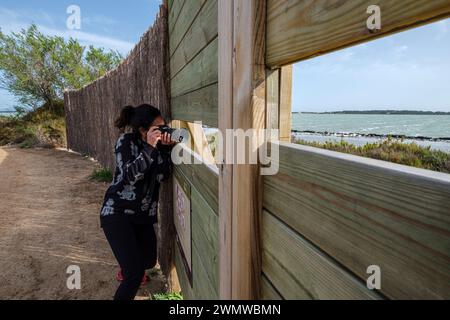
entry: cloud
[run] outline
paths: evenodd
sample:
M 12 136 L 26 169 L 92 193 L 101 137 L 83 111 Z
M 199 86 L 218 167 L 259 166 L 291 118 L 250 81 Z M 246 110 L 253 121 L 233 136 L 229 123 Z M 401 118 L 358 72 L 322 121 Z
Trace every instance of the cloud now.
M 129 42 L 114 38 L 102 36 L 97 34 L 92 33 L 84 32 L 80 30 L 61 30 L 49 28 L 42 26 L 38 26 L 39 30 L 43 33 L 49 35 L 60 36 L 66 39 L 73 38 L 78 40 L 81 44 L 86 45 L 93 45 L 97 47 L 102 47 L 114 50 L 117 50 L 122 53 L 126 53 L 131 50 L 134 46 L 134 44 Z
M 100 28 L 105 32 L 110 32 L 112 27 L 115 27 L 120 22 L 116 20 L 103 15 L 85 16 L 83 13 L 82 18 L 82 27 L 85 26 Z
M 97 47 L 102 47 L 108 49 L 117 50 L 125 55 L 127 53 L 133 48 L 134 44 L 120 39 L 105 36 L 80 30 L 72 30 L 55 28 L 52 17 L 45 12 L 41 11 L 31 14 L 24 11 L 14 11 L 0 6 L 0 29 L 5 33 L 17 32 L 28 27 L 31 23 L 35 23 L 40 31 L 45 35 L 60 36 L 66 39 L 72 38 L 77 39 L 82 45 L 93 45 Z M 106 25 L 110 25 L 115 23 L 113 19 L 110 19 L 104 16 L 96 16 L 88 19 L 88 23 L 96 23 Z
M 117 20 L 113 19 L 110 18 L 103 15 L 97 15 L 89 17 L 84 17 L 84 14 L 82 17 L 82 22 L 83 24 L 92 25 L 96 24 L 97 25 L 103 25 L 108 26 L 115 25 L 119 22 Z

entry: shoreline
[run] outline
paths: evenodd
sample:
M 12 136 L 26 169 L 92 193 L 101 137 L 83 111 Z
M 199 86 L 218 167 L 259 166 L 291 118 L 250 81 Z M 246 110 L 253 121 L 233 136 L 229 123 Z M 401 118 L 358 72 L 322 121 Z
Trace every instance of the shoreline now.
M 308 142 L 325 143 L 331 141 L 337 142 L 344 141 L 350 144 L 361 147 L 373 143 L 378 143 L 386 140 L 390 138 L 395 141 L 400 141 L 406 144 L 412 144 L 414 143 L 422 147 L 430 147 L 431 150 L 440 151 L 447 153 L 450 153 L 450 138 L 445 138 L 411 137 L 396 135 L 366 134 L 342 133 L 317 132 L 313 131 L 308 131 L 292 130 L 293 142 L 302 140 Z
M 351 137 L 352 138 L 365 138 L 384 139 L 388 139 L 390 138 L 400 140 L 415 140 L 419 141 L 442 142 L 450 142 L 450 137 L 442 137 L 438 138 L 422 136 L 412 136 L 393 134 L 378 134 L 372 133 L 364 134 L 360 133 L 340 132 L 329 132 L 325 131 L 325 132 L 309 130 L 291 130 L 292 133 L 297 134 L 305 134 L 327 136 L 341 138 Z

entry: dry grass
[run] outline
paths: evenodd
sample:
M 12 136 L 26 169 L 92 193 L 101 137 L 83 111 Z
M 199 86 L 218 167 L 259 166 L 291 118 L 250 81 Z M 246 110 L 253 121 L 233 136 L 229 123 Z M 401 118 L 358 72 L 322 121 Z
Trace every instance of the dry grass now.
M 66 129 L 64 115 L 64 107 L 62 101 L 51 109 L 46 105 L 28 113 L 14 116 L 4 116 L 0 117 L 0 145 L 17 145 L 22 148 L 29 148 L 37 146 L 42 147 L 66 147 Z

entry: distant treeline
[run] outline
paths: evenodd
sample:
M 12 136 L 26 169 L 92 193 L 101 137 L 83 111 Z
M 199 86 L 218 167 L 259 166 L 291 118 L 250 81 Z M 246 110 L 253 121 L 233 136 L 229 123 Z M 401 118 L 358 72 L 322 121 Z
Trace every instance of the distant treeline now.
M 353 115 L 357 114 L 374 115 L 450 115 L 450 112 L 443 112 L 423 111 L 401 110 L 370 110 L 366 111 L 347 111 L 325 112 L 294 112 L 294 114 L 348 114 Z

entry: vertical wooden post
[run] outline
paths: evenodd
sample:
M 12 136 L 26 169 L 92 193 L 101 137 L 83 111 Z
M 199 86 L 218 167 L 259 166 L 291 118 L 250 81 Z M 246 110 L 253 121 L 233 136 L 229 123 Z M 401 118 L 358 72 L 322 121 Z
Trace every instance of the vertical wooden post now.
M 219 107 L 219 129 L 223 134 L 223 142 L 225 146 L 227 142 L 225 131 L 233 128 L 233 39 L 233 22 L 234 2 L 230 0 L 219 0 L 218 5 L 218 10 L 220 14 L 218 15 L 219 59 L 218 71 L 219 77 L 218 83 L 219 89 L 219 95 L 218 99 Z M 233 182 L 233 169 L 231 164 L 226 164 L 227 155 L 228 156 L 226 148 L 223 148 L 223 158 L 220 165 L 219 188 L 219 219 L 220 239 L 219 270 L 220 279 L 219 288 L 219 295 L 221 299 L 228 300 L 232 298 L 232 234 L 232 211 L 233 195 L 231 191 Z
M 278 69 L 271 70 L 267 70 L 266 91 L 267 106 L 266 115 L 266 121 L 267 129 L 279 129 L 279 135 L 269 137 L 273 140 L 277 140 L 285 142 L 291 142 L 292 114 L 292 64 Z
M 280 101 L 279 110 L 279 121 L 280 137 L 280 141 L 287 142 L 291 142 L 292 118 L 292 86 L 293 66 L 289 64 L 288 66 L 282 67 L 280 72 L 280 92 L 279 97 Z
M 276 69 L 272 70 L 267 70 L 266 77 L 266 128 L 270 130 L 275 129 L 280 129 L 280 69 Z M 272 134 L 267 137 L 271 140 L 279 140 L 279 135 Z
M 158 228 L 158 259 L 161 269 L 166 277 L 169 292 L 180 292 L 181 290 L 176 271 L 174 262 L 175 246 L 175 237 L 174 239 L 175 230 L 173 218 L 173 188 L 172 179 L 163 183 L 160 195 L 160 212 Z M 164 31 L 165 35 L 164 47 L 165 49 L 165 62 L 166 78 L 164 79 L 166 87 L 166 97 L 164 97 L 167 102 L 165 108 L 161 108 L 161 111 L 166 120 L 171 120 L 170 90 L 169 49 L 169 39 L 168 22 L 166 18 L 166 23 Z M 162 10 L 166 11 L 166 15 L 168 18 L 168 1 L 164 0 Z
M 224 129 L 265 129 L 265 0 L 219 0 L 219 123 L 224 135 Z M 221 242 L 220 266 L 221 284 L 221 298 L 244 299 L 259 299 L 261 270 L 261 258 L 259 242 L 259 218 L 262 210 L 261 179 L 258 165 L 245 164 L 222 165 L 219 185 Z M 227 274 L 231 267 L 231 280 Z

